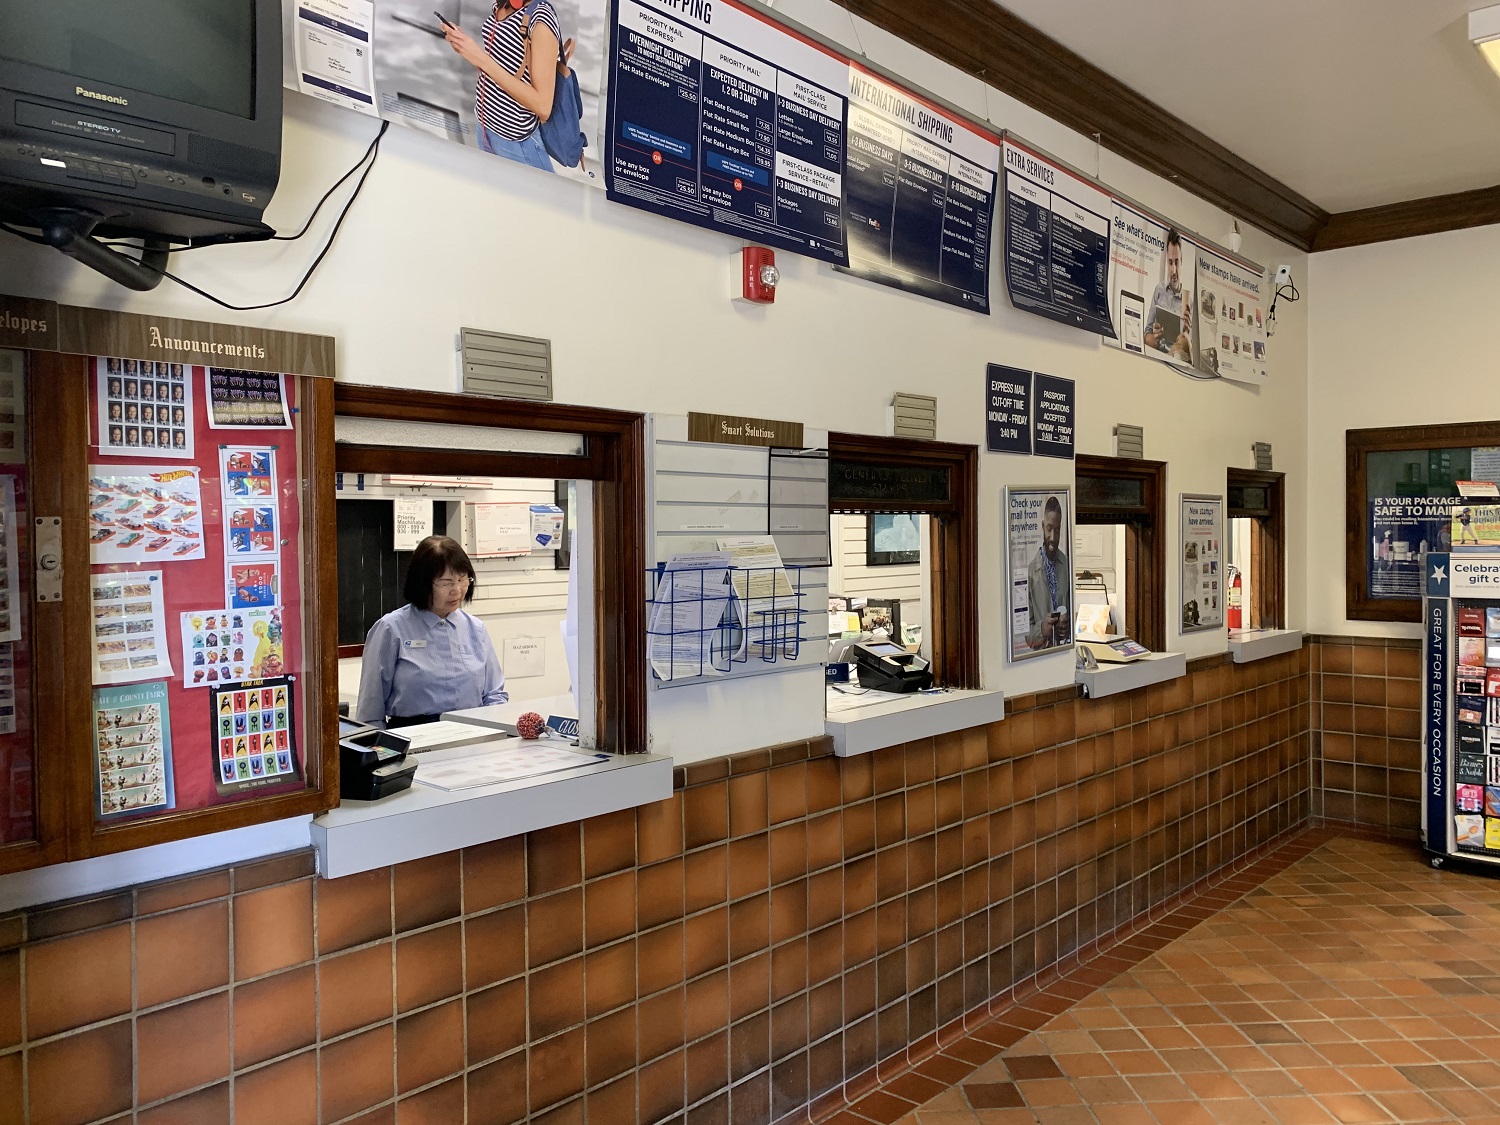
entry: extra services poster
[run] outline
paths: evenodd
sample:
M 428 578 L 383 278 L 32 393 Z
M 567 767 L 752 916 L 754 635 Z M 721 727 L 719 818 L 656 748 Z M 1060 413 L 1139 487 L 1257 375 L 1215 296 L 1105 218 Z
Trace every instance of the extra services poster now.
M 1115 337 L 1108 296 L 1113 199 L 1095 184 L 1072 173 L 1047 155 L 1007 135 L 1004 141 L 1004 267 L 1008 292 L 1014 308 L 1110 338 Z

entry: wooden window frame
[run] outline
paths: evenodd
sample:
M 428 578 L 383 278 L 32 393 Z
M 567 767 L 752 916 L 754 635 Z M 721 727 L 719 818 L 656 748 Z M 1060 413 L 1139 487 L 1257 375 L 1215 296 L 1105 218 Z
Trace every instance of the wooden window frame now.
M 1422 621 L 1422 601 L 1368 597 L 1369 561 L 1364 539 L 1368 517 L 1367 485 L 1369 453 L 1500 445 L 1500 421 L 1460 423 L 1346 430 L 1346 617 L 1351 620 L 1417 622 Z
M 645 606 L 639 595 L 639 575 L 646 572 L 644 463 L 645 419 L 641 414 L 587 407 L 338 383 L 332 405 L 338 416 L 583 435 L 584 451 L 578 456 L 338 444 L 332 461 L 339 472 L 500 476 L 542 479 L 587 479 L 594 483 L 593 525 L 596 586 L 594 655 L 597 741 L 599 749 L 619 753 L 647 753 Z
M 1252 521 L 1250 574 L 1252 599 L 1245 628 L 1281 629 L 1286 627 L 1285 556 L 1285 474 L 1271 471 L 1230 468 L 1226 470 L 1226 519 L 1247 518 Z M 1269 503 L 1264 510 L 1232 507 L 1229 499 L 1234 488 L 1247 486 L 1266 488 Z
M 1079 454 L 1075 459 L 1075 521 L 1076 525 L 1126 525 L 1126 573 L 1123 579 L 1126 596 L 1126 633 L 1153 652 L 1168 652 L 1166 618 L 1167 463 L 1163 462 Z M 1085 505 L 1077 479 L 1083 477 L 1139 481 L 1144 502 L 1141 506 L 1121 507 Z
M 929 622 L 933 673 L 937 684 L 952 688 L 980 687 L 978 625 L 978 447 L 918 439 L 840 433 L 829 433 L 829 460 L 861 463 L 874 468 L 901 467 L 940 471 L 946 475 L 948 499 L 941 502 L 892 502 L 863 499 L 838 499 L 830 492 L 830 516 L 836 513 L 861 514 L 907 512 L 929 515 L 932 556 L 929 567 L 931 579 Z
M 34 702 L 43 724 L 35 728 L 33 791 L 37 814 L 36 840 L 0 847 L 0 874 L 71 860 L 80 860 L 322 811 L 338 804 L 336 601 L 313 596 L 334 582 L 333 379 L 303 376 L 299 385 L 299 438 L 305 484 L 301 501 L 305 556 L 305 654 L 300 689 L 308 744 L 302 748 L 307 787 L 297 792 L 102 824 L 95 818 L 92 708 L 92 680 L 90 601 L 91 583 L 88 502 L 90 356 L 30 350 L 27 354 L 30 430 L 46 419 L 46 442 L 31 441 L 35 485 L 28 502 L 30 517 L 58 515 L 63 523 L 63 602 L 32 606 L 35 635 L 57 638 L 33 651 L 36 670 Z

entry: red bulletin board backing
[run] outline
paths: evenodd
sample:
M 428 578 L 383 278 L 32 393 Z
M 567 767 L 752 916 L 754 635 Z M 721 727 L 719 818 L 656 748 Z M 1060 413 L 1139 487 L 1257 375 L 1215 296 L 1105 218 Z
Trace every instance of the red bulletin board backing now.
M 283 378 L 294 429 L 280 429 L 261 426 L 218 430 L 210 427 L 207 368 L 193 365 L 185 368 L 193 389 L 192 416 L 193 456 L 187 460 L 164 457 L 146 448 L 131 456 L 100 455 L 97 363 L 89 363 L 90 464 L 119 469 L 134 466 L 196 467 L 199 473 L 204 558 L 185 560 L 166 557 L 147 562 L 90 566 L 92 575 L 161 570 L 166 640 L 174 671 L 167 681 L 174 799 L 173 810 L 196 809 L 306 789 L 307 703 L 302 690 L 304 609 L 300 568 L 304 538 L 301 517 L 302 461 L 299 448 L 298 377 Z M 218 744 L 209 713 L 213 695 L 207 686 L 183 687 L 183 672 L 192 656 L 182 649 L 181 613 L 227 608 L 223 481 L 220 466 L 221 446 L 275 447 L 275 478 L 280 542 L 278 553 L 280 584 L 278 604 L 283 610 L 285 670 L 296 679 L 294 696 L 297 779 L 222 796 L 217 791 Z M 155 810 L 142 816 L 170 815 L 170 811 Z

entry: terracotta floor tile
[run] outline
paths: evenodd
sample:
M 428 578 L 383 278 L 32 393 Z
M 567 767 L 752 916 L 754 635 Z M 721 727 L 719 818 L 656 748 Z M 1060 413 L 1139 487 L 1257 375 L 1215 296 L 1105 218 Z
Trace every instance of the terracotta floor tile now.
M 1500 889 L 1470 877 L 1428 870 L 1409 846 L 1320 829 L 1221 881 L 1112 947 L 1087 946 L 1041 980 L 1021 983 L 1019 1003 L 992 1002 L 993 1022 L 981 1024 L 911 1072 L 894 1059 L 881 1066 L 886 1085 L 834 1119 L 840 1125 L 892 1122 L 908 1125 L 1418 1125 L 1441 1122 L 1500 1125 L 1500 948 L 1491 941 L 1500 912 Z

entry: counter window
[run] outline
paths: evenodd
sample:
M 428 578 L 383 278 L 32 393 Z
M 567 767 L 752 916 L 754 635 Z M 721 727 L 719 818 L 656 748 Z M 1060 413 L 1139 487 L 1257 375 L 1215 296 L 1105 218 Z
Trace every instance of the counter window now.
M 1230 553 L 1226 621 L 1229 630 L 1285 628 L 1284 474 L 1230 468 L 1227 483 L 1228 544 Z
M 556 564 L 563 534 L 564 510 L 555 500 L 577 489 L 573 481 L 346 473 L 338 477 L 339 579 L 339 693 L 341 710 L 359 721 L 403 723 L 455 710 L 498 704 L 564 718 L 579 718 L 573 694 L 578 629 L 568 571 Z
M 832 564 L 830 571 L 829 640 L 837 648 L 839 640 L 886 638 L 929 659 L 932 653 L 924 629 L 929 594 L 930 546 L 926 546 L 931 518 L 924 513 L 893 513 L 835 514 L 830 517 Z
M 937 685 L 957 688 L 978 687 L 977 588 L 977 450 L 973 447 L 938 442 L 830 433 L 829 505 L 833 563 L 830 572 L 829 618 L 830 656 L 845 659 L 848 647 L 862 639 L 889 640 L 928 659 Z
M 1079 455 L 1075 464 L 1077 495 L 1074 566 L 1080 627 L 1095 614 L 1102 618 L 1102 610 L 1088 610 L 1084 607 L 1108 605 L 1110 629 L 1129 635 L 1153 651 L 1165 651 L 1165 512 L 1166 466 L 1163 462 Z
M 491 717 L 511 724 L 525 711 L 577 722 L 581 745 L 617 752 L 645 751 L 644 610 L 637 595 L 644 551 L 642 476 L 644 428 L 640 415 L 465 395 L 431 394 L 339 385 L 335 484 L 340 546 L 338 585 L 339 705 L 358 721 L 401 724 L 477 707 L 500 707 Z

